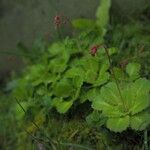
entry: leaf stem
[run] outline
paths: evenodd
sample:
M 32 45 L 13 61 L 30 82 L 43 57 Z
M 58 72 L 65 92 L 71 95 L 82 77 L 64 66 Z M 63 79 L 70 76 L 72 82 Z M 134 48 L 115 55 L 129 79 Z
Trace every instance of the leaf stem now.
M 118 91 L 121 99 L 124 106 L 125 110 L 127 110 L 127 108 L 122 96 L 121 90 L 119 84 L 119 82 L 112 67 L 111 63 L 111 59 L 109 53 L 109 52 L 106 46 L 103 45 L 102 47 L 103 47 L 108 58 L 108 59 L 110 66 L 111 71 L 113 76 L 115 80 L 115 82 L 117 86 Z
M 62 40 L 62 35 L 61 30 L 58 26 L 56 30 L 57 30 L 57 38 L 60 40 Z

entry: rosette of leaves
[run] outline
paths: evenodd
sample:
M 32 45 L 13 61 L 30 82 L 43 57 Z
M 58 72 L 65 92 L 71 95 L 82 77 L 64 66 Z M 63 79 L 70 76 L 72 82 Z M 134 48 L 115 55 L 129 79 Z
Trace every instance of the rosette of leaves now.
M 108 71 L 110 66 L 106 58 L 106 55 L 103 48 L 98 50 L 96 56 L 92 57 L 89 51 L 90 47 L 82 45 L 81 50 L 76 40 L 67 38 L 64 41 L 55 43 L 48 47 L 48 56 L 43 55 L 40 62 L 36 64 L 27 67 L 22 77 L 19 79 L 17 81 L 12 93 L 14 97 L 22 101 L 25 101 L 26 105 L 30 104 L 31 107 L 32 103 L 34 106 L 37 105 L 37 107 L 55 108 L 59 113 L 66 113 L 72 106 L 77 101 L 83 103 L 86 99 L 87 94 L 86 93 L 89 86 L 96 89 L 104 84 L 108 81 L 110 76 Z M 117 52 L 115 48 L 109 48 L 110 56 Z M 82 96 L 85 95 L 84 101 Z M 83 38 L 82 41 L 87 40 Z M 91 45 L 91 43 L 88 44 Z
M 127 128 L 131 128 L 135 130 L 144 130 L 150 123 L 150 114 L 148 110 L 148 109 L 150 105 L 149 93 L 150 89 L 150 81 L 144 78 L 139 78 L 139 73 L 138 75 L 139 69 L 140 69 L 139 64 L 133 63 L 131 63 L 127 65 L 126 71 L 128 75 L 129 80 L 119 85 L 120 87 L 120 94 L 117 85 L 114 81 L 109 83 L 104 86 L 97 92 L 95 96 L 91 97 L 92 99 L 92 105 L 93 109 L 98 111 L 102 113 L 98 116 L 100 116 L 104 122 L 102 123 L 107 126 L 106 127 L 112 131 L 117 132 L 121 132 L 127 129 Z M 97 118 L 95 117 L 95 113 L 93 113 L 87 118 L 88 122 L 92 122 L 92 118 Z
M 109 65 L 108 61 L 106 60 L 106 56 L 103 52 L 103 50 L 99 50 L 99 51 L 95 57 L 92 56 L 88 53 L 82 52 L 82 56 L 78 58 L 75 57 L 68 61 L 67 66 L 67 68 L 60 74 L 60 78 L 53 84 L 51 85 L 52 91 L 52 106 L 57 109 L 58 113 L 66 113 L 71 107 L 75 102 L 78 99 L 81 103 L 87 99 L 83 100 L 81 95 L 86 92 L 86 87 L 87 89 L 89 85 L 95 89 L 100 86 L 107 82 L 109 79 L 109 74 L 108 70 L 110 66 Z M 111 55 L 117 52 L 116 51 L 116 50 L 110 48 L 109 51 Z

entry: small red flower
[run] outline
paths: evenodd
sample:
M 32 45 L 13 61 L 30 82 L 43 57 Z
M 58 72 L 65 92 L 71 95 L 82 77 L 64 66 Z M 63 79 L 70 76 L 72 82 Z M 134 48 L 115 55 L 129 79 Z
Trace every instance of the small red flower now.
M 99 47 L 100 46 L 93 46 L 90 50 L 91 55 L 94 56 L 95 56 Z
M 62 25 L 66 25 L 67 23 L 71 23 L 70 22 L 69 18 L 68 18 L 62 14 L 63 15 L 59 14 L 61 15 L 56 15 L 54 18 L 54 23 L 56 28 L 58 28 L 62 26 Z
M 61 26 L 61 17 L 57 15 L 56 15 L 54 19 L 54 23 L 56 27 L 57 28 Z

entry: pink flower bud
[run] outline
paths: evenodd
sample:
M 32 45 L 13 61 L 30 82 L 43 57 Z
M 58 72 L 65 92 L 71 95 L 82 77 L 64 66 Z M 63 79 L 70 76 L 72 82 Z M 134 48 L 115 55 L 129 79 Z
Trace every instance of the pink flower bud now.
M 60 16 L 56 15 L 54 19 L 54 23 L 56 26 L 56 28 L 60 27 L 61 23 L 61 19 Z
M 97 52 L 98 48 L 98 46 L 94 46 L 92 47 L 90 52 L 92 56 L 95 56 Z

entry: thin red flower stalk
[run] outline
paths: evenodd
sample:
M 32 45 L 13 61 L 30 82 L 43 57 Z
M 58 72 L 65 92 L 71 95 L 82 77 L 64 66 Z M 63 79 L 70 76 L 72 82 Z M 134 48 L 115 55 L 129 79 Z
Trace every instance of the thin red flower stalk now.
M 127 108 L 122 96 L 121 90 L 119 84 L 119 82 L 116 76 L 111 63 L 111 59 L 109 53 L 109 51 L 105 45 L 101 44 L 99 45 L 93 46 L 91 49 L 91 55 L 94 56 L 96 55 L 98 49 L 100 48 L 104 48 L 106 54 L 110 65 L 111 72 L 115 80 L 116 85 L 120 96 L 120 100 L 121 99 L 124 106 L 125 110 L 127 110 Z
M 101 46 L 103 47 L 108 58 L 108 59 L 110 66 L 111 71 L 113 76 L 115 80 L 116 85 L 120 96 L 120 98 L 122 101 L 123 105 L 126 111 L 127 109 L 127 107 L 124 101 L 121 91 L 119 84 L 119 82 L 116 76 L 111 63 L 111 58 L 110 57 L 108 48 L 104 45 Z

